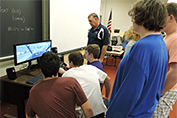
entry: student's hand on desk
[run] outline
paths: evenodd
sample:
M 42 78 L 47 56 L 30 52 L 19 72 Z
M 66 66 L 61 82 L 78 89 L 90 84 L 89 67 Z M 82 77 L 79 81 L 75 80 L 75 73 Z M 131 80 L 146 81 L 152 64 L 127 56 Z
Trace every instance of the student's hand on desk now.
M 60 67 L 61 68 L 65 70 L 66 72 L 69 68 L 69 64 L 67 64 L 63 62 L 61 62 Z M 61 74 L 64 74 L 62 73 L 58 72 Z M 60 71 L 60 70 L 59 69 L 59 71 Z

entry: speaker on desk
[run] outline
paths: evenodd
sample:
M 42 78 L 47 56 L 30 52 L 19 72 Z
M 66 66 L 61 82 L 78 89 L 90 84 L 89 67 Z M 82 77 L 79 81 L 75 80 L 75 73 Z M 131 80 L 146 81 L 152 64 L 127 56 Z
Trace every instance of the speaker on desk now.
M 15 68 L 13 67 L 11 68 L 7 68 L 6 71 L 7 75 L 10 80 L 14 80 L 18 77 L 16 75 Z

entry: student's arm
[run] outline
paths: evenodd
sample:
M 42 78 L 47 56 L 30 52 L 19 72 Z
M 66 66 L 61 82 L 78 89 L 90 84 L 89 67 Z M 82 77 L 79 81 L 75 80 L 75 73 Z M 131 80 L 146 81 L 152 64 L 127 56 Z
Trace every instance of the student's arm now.
M 108 98 L 110 93 L 111 87 L 111 80 L 109 76 L 107 76 L 104 82 L 106 95 L 104 96 L 107 98 Z
M 113 116 L 117 117 L 121 116 L 121 118 L 127 118 L 130 113 L 135 106 L 139 99 L 142 93 L 143 88 L 145 83 L 146 77 L 143 70 L 142 69 L 136 61 L 131 60 L 132 64 L 132 65 L 129 66 L 129 70 L 126 75 L 124 79 L 124 83 L 123 81 L 120 86 L 120 84 L 118 84 L 120 80 L 118 75 L 117 73 L 114 81 L 114 85 L 112 89 L 111 97 L 108 110 L 106 114 L 107 117 L 111 117 Z M 139 79 L 140 78 L 142 79 Z M 130 97 L 127 97 L 128 96 Z
M 166 75 L 165 83 L 164 86 L 162 94 L 166 93 L 166 92 L 172 88 L 177 82 L 177 62 L 173 63 L 171 63 L 170 66 L 170 68 Z
M 99 79 L 98 77 L 100 84 L 101 82 L 104 86 L 105 84 L 105 93 L 106 93 L 105 97 L 103 95 L 103 98 L 106 98 L 104 97 L 108 98 L 110 93 L 111 87 L 111 80 L 109 76 L 104 72 L 101 70 L 96 68 L 95 73 L 96 71 L 99 76 Z
M 29 117 L 26 113 L 26 118 L 32 118 L 34 117 Z
M 65 73 L 66 71 L 62 68 L 60 67 L 58 72 L 61 74 Z
M 108 45 L 103 45 L 100 57 L 99 61 L 102 63 L 103 63 L 103 60 L 107 50 Z
M 88 103 L 88 99 L 86 102 L 81 105 L 81 107 L 86 117 L 90 117 L 94 115 L 93 112 L 92 108 L 91 107 L 89 101 Z

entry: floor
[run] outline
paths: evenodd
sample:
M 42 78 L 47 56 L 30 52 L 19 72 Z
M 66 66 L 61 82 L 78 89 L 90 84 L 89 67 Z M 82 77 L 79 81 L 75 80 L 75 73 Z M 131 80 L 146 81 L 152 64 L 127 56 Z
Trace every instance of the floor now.
M 17 117 L 17 106 L 12 104 L 0 102 L 0 111 L 1 109 L 0 114 L 0 118 L 7 118 L 3 116 L 3 115 L 7 114 L 15 117 L 10 117 L 12 118 Z
M 106 60 L 105 60 L 105 63 L 106 65 L 104 65 L 104 70 L 108 75 L 111 79 L 111 85 L 113 86 L 115 76 L 117 71 L 117 67 L 119 63 L 121 60 L 122 59 L 117 58 L 116 61 L 116 67 L 115 64 L 115 58 L 110 57 L 108 61 Z M 15 118 L 19 117 L 17 115 L 17 107 L 18 106 L 7 103 L 4 103 L 0 101 L 0 111 L 1 109 L 0 114 L 0 118 L 7 118 L 3 116 L 3 115 L 7 114 L 13 116 L 15 117 L 10 117 L 8 118 L 13 118 L 17 117 Z M 105 89 L 103 86 L 102 94 L 105 94 Z M 107 65 L 106 62 L 106 61 L 107 61 Z M 110 95 L 109 98 L 110 100 Z
M 107 61 L 107 65 L 105 65 L 104 66 L 104 70 L 108 75 L 111 79 L 111 92 L 112 90 L 113 85 L 117 70 L 117 68 L 121 60 L 118 56 L 116 59 L 116 64 L 115 62 L 115 58 L 111 57 L 110 59 L 109 57 L 109 61 L 106 60 L 104 61 Z M 105 95 L 105 89 L 103 85 L 102 94 Z M 109 99 L 110 99 L 111 93 L 110 91 Z M 104 63 L 106 64 L 106 62 Z

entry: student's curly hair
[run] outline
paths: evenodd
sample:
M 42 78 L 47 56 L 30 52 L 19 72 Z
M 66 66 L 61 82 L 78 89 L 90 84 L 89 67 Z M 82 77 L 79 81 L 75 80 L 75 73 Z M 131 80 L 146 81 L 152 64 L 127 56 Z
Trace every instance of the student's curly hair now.
M 81 52 L 72 52 L 68 57 L 70 63 L 72 61 L 75 66 L 79 66 L 83 65 L 84 59 L 83 54 L 82 56 Z
M 100 52 L 100 47 L 96 44 L 90 44 L 84 49 L 87 50 L 89 54 L 93 54 L 94 58 L 97 59 L 98 59 Z
M 169 16 L 172 15 L 175 17 L 176 23 L 177 21 L 177 3 L 171 2 L 173 3 L 167 3 L 166 6 L 168 13 Z
M 47 52 L 43 54 L 38 61 L 38 65 L 42 71 L 42 73 L 43 73 L 45 77 L 52 77 L 52 75 L 56 76 L 59 70 L 60 63 L 60 59 L 58 55 L 52 52 Z
M 152 31 L 159 31 L 164 28 L 164 27 L 166 24 L 167 16 L 168 16 L 166 8 L 164 4 L 159 0 L 139 0 L 141 1 L 137 1 L 133 7 L 128 13 L 128 15 L 132 17 L 132 19 L 134 19 L 136 24 L 141 25 L 142 25 L 146 28 L 145 29 Z

